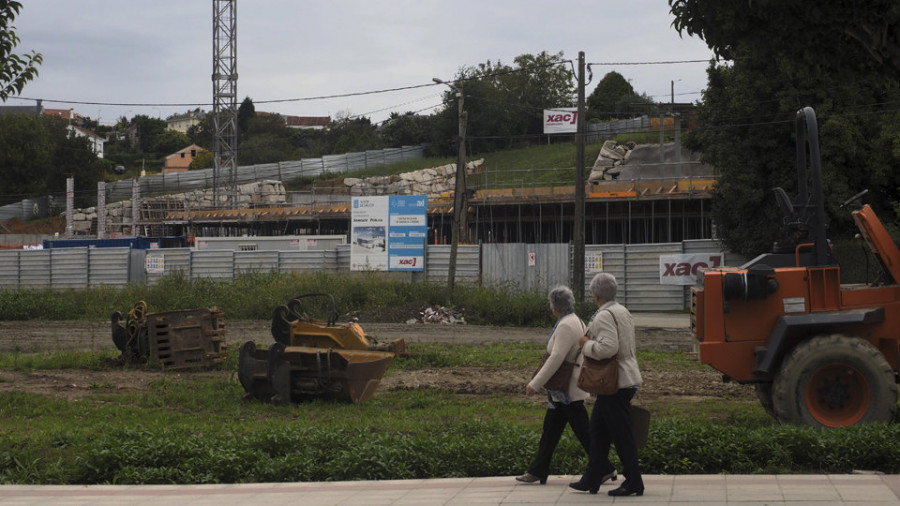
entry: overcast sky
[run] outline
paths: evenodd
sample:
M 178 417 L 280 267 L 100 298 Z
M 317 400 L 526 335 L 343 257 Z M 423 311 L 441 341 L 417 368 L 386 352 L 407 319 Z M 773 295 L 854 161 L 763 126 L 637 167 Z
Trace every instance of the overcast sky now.
M 375 123 L 385 120 L 392 111 L 431 113 L 441 100 L 444 85 L 340 98 L 310 99 L 316 97 L 366 92 L 428 84 L 436 77 L 450 81 L 460 69 L 490 60 L 512 65 L 516 56 L 547 51 L 577 62 L 579 50 L 593 66 L 593 81 L 587 86 L 587 95 L 607 72 L 615 70 L 629 80 L 636 91 L 668 103 L 674 81 L 675 102 L 696 102 L 706 83 L 706 63 L 636 64 L 710 59 L 711 53 L 701 39 L 680 37 L 673 28 L 666 0 L 446 0 L 243 0 L 237 2 L 237 64 L 239 101 L 248 96 L 257 103 L 255 110 L 302 116 L 367 116 Z M 32 0 L 25 3 L 14 24 L 21 41 L 15 52 L 20 54 L 34 50 L 44 55 L 38 78 L 27 85 L 20 97 L 43 100 L 46 108 L 74 109 L 78 113 L 111 125 L 120 117 L 141 114 L 163 118 L 198 107 L 212 110 L 212 0 Z M 35 102 L 11 97 L 5 105 L 27 105 Z M 280 103 L 258 103 L 285 99 Z

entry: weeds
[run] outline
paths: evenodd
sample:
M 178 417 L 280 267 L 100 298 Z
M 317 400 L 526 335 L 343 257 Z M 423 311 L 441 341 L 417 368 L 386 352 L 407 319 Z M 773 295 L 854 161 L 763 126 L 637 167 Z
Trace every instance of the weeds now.
M 299 295 L 314 292 L 325 292 L 333 294 L 339 314 L 400 306 L 429 301 L 464 310 L 467 322 L 475 324 L 529 326 L 552 326 L 552 317 L 547 309 L 546 293 L 523 292 L 509 288 L 493 288 L 461 285 L 452 299 L 445 285 L 400 280 L 378 272 L 334 273 L 316 271 L 292 273 L 257 273 L 240 275 L 236 280 L 191 279 L 181 273 L 168 274 L 152 285 L 103 286 L 77 290 L 40 290 L 30 289 L 0 290 L 0 320 L 106 320 L 113 311 L 127 313 L 135 302 L 143 299 L 153 312 L 217 306 L 223 310 L 228 318 L 242 320 L 267 320 L 271 318 L 272 309 Z M 330 301 L 324 298 L 303 300 L 309 314 L 325 316 L 330 309 Z M 583 312 L 589 316 L 589 309 L 585 305 Z

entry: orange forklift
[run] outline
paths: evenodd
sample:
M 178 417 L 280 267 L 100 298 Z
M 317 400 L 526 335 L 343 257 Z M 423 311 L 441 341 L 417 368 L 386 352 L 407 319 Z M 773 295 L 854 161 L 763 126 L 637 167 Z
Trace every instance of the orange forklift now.
M 814 109 L 805 107 L 796 114 L 798 195 L 793 201 L 781 187 L 773 190 L 784 217 L 783 232 L 770 253 L 765 253 L 738 268 L 721 267 L 706 270 L 691 293 L 691 327 L 698 344 L 700 361 L 723 373 L 723 379 L 754 385 L 758 398 L 768 413 L 780 421 L 823 427 L 849 426 L 860 423 L 891 422 L 897 413 L 900 352 L 900 251 L 870 206 L 860 204 L 866 190 L 844 202 L 841 207 L 854 208 L 851 214 L 862 237 L 883 271 L 873 284 L 841 284 L 840 267 L 832 256 L 826 230 L 817 123 Z

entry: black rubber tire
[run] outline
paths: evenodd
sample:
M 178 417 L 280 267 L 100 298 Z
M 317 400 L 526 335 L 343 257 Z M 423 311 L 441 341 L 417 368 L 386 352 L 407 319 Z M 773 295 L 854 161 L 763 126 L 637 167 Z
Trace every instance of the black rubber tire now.
M 777 420 L 779 419 L 775 411 L 772 396 L 772 385 L 771 381 L 766 383 L 754 383 L 754 389 L 757 397 L 766 413 Z
M 898 391 L 894 372 L 882 354 L 870 343 L 864 339 L 842 335 L 828 335 L 810 339 L 797 345 L 786 358 L 772 385 L 772 399 L 777 419 L 817 427 L 830 427 L 854 425 L 858 423 L 891 422 L 897 410 Z

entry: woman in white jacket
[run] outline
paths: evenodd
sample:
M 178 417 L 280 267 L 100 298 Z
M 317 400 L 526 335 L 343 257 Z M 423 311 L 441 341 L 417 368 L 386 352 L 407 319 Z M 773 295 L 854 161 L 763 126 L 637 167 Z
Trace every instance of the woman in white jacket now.
M 590 442 L 588 414 L 583 402 L 590 395 L 577 387 L 577 375 L 571 374 L 568 380 L 568 387 L 563 390 L 547 389 L 548 404 L 543 423 L 543 429 L 536 458 L 524 475 L 516 477 L 517 481 L 527 483 L 539 482 L 544 485 L 549 474 L 551 459 L 566 425 L 570 426 L 587 454 Z M 581 360 L 579 340 L 584 334 L 585 328 L 580 318 L 574 313 L 575 303 L 572 291 L 566 286 L 558 286 L 550 290 L 548 297 L 551 312 L 558 318 L 547 344 L 547 353 L 545 362 L 526 387 L 526 396 L 531 396 L 548 382 L 565 362 L 576 363 L 575 371 L 577 371 Z
M 609 458 L 609 452 L 613 443 L 623 467 L 624 481 L 620 487 L 609 491 L 607 495 L 614 496 L 643 495 L 644 489 L 638 458 L 638 451 L 632 431 L 632 414 L 631 401 L 642 381 L 635 354 L 636 346 L 634 325 L 632 315 L 624 306 L 616 302 L 617 284 L 615 277 L 608 273 L 599 273 L 591 280 L 590 290 L 598 309 L 589 323 L 587 335 L 579 340 L 583 355 L 599 360 L 616 356 L 618 364 L 618 391 L 611 395 L 598 395 L 595 401 L 590 422 L 591 445 L 587 470 L 580 480 L 569 484 L 571 488 L 596 494 L 601 484 L 610 479 L 615 479 L 616 473 Z

